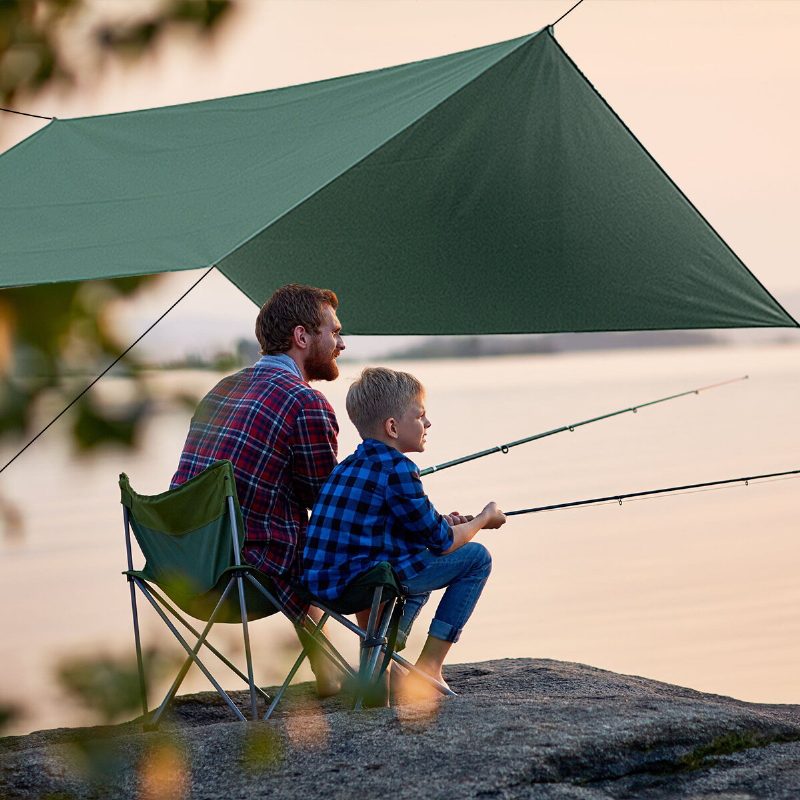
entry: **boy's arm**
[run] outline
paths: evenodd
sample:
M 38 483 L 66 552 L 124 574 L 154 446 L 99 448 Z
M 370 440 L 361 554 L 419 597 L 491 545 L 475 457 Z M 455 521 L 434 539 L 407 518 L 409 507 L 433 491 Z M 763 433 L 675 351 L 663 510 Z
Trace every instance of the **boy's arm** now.
M 409 460 L 405 459 L 395 464 L 394 470 L 389 474 L 386 486 L 386 498 L 388 507 L 392 516 L 406 532 L 415 536 L 433 553 L 440 554 L 450 548 L 453 542 L 453 533 L 447 519 L 438 513 L 430 502 L 424 491 L 418 472 Z
M 453 526 L 453 543 L 442 555 L 450 554 L 468 542 L 483 528 L 494 529 L 501 527 L 507 519 L 495 502 L 490 502 L 479 514 L 470 520 Z

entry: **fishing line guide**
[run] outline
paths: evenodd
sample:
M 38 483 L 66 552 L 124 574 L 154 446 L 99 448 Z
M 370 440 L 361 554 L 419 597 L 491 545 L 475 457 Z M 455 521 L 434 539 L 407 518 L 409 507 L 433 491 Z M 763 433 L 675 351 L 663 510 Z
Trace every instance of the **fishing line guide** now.
M 639 409 L 658 404 L 689 395 L 697 395 L 701 392 L 749 379 L 749 374 L 716 383 L 699 387 L 675 394 L 629 407 L 567 425 L 556 428 L 469 454 L 446 462 L 423 469 L 420 473 L 421 477 L 489 455 L 496 453 L 508 454 L 510 448 L 527 443 L 566 431 L 574 432 L 576 428 L 626 413 L 630 412 L 636 414 Z

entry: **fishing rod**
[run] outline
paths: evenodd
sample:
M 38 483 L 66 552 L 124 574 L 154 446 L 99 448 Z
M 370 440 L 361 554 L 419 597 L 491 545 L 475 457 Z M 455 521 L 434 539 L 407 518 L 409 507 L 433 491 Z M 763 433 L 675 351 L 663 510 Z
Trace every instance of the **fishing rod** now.
M 800 469 L 787 471 L 721 480 L 628 493 L 536 507 L 504 512 L 506 517 L 527 514 L 537 513 L 575 507 L 617 502 L 622 505 L 624 500 L 684 491 L 741 483 L 746 486 L 755 481 L 790 477 L 800 475 Z
M 423 469 L 419 476 L 424 476 L 486 456 L 496 453 L 507 454 L 511 448 L 563 432 L 572 431 L 579 427 L 627 413 L 637 413 L 639 409 L 673 400 L 682 397 L 706 391 L 748 379 L 748 375 L 739 377 L 685 391 L 665 397 L 621 409 L 599 416 L 566 425 L 467 455 Z

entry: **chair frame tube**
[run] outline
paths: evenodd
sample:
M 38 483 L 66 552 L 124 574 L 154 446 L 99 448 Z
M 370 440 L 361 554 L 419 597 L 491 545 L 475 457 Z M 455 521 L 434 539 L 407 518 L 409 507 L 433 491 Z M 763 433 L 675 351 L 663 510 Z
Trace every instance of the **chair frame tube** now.
M 308 654 L 305 643 L 300 653 L 264 715 L 262 719 L 266 721 L 269 719 L 291 682 L 304 660 Z M 314 627 L 314 634 L 319 633 L 329 617 L 326 612 L 321 619 Z
M 378 626 L 377 638 L 381 640 L 385 639 L 389 627 L 396 602 L 396 598 L 386 603 L 381 621 Z M 380 655 L 384 648 L 381 644 L 373 648 L 369 655 L 367 667 L 367 684 L 371 681 L 375 669 Z
M 150 721 L 149 724 L 153 727 L 157 726 L 159 719 L 166 708 L 174 698 L 187 673 L 193 662 L 193 657 L 189 656 L 184 662 L 168 692 L 161 704 Z M 207 637 L 214 623 L 218 612 L 228 595 L 234 579 L 231 579 L 223 592 L 207 622 L 206 626 L 192 649 L 195 657 L 203 645 L 207 643 Z
M 241 619 L 243 630 L 246 660 L 250 693 L 252 720 L 258 720 L 258 712 L 250 643 L 243 579 L 241 573 L 237 573 L 236 580 L 238 589 Z M 228 507 L 230 519 L 233 553 L 236 567 L 241 567 L 237 522 L 233 497 L 228 495 Z
M 302 626 L 306 633 L 314 638 L 320 646 L 321 652 L 345 674 L 349 677 L 354 677 L 356 673 L 321 631 L 315 631 L 315 624 L 309 625 L 307 617 L 303 622 Z M 284 614 L 290 621 L 294 622 L 274 596 L 249 573 L 245 575 L 253 586 Z M 301 662 L 307 653 L 304 645 L 300 656 Z M 322 609 L 331 617 L 335 616 L 330 610 Z
M 392 649 L 390 658 L 407 670 L 413 672 L 435 688 L 442 694 L 448 696 L 458 696 L 452 689 L 412 663 Z M 329 613 L 332 618 L 363 639 L 367 636 L 367 632 L 341 614 L 329 608 L 316 598 L 313 603 L 323 610 Z M 389 649 L 387 644 L 382 644 L 380 650 L 385 653 Z
M 201 670 L 234 713 L 242 722 L 247 720 L 218 682 L 189 645 L 150 593 L 147 587 L 141 579 L 133 578 L 142 593 L 146 597 L 163 621 L 178 640 L 192 660 Z M 156 717 L 149 724 L 154 725 L 158 723 Z M 198 643 L 198 651 L 202 644 Z M 214 623 L 209 620 L 210 624 Z
M 361 641 L 359 655 L 359 673 L 357 690 L 353 707 L 356 711 L 362 708 L 364 696 L 367 690 L 371 675 L 371 657 L 373 652 L 380 653 L 379 644 L 366 644 L 376 640 L 379 624 L 382 618 L 380 611 L 383 590 L 381 586 L 375 586 L 366 629 L 366 635 Z
M 184 618 L 153 586 L 148 584 L 151 593 L 167 611 L 171 613 L 185 628 L 197 638 L 201 638 L 201 633 Z M 206 639 L 202 644 L 207 648 L 224 664 L 228 667 L 240 678 L 246 683 L 248 683 L 248 676 L 243 673 L 235 664 L 228 659 L 210 642 Z M 272 699 L 269 694 L 263 691 L 260 687 L 256 686 L 255 689 L 268 704 Z M 192 659 L 186 659 L 190 662 Z
M 138 670 L 140 697 L 143 715 L 147 716 L 148 712 L 147 693 L 142 652 L 135 587 L 132 576 L 128 575 L 127 578 L 129 583 L 136 651 Z M 131 544 L 129 511 L 127 506 L 123 505 L 123 517 L 128 570 L 133 572 L 132 548 Z

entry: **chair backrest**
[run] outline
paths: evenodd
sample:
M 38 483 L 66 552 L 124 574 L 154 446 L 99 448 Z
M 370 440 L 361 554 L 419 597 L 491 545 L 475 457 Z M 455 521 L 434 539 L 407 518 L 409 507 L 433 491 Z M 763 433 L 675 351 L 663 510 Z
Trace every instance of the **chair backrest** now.
M 231 522 L 231 500 L 240 551 L 244 540 L 244 526 L 235 488 L 232 462 L 225 460 L 215 462 L 205 470 L 179 487 L 153 496 L 140 495 L 132 489 L 127 475 L 121 474 L 119 480 L 122 504 L 127 508 L 130 525 L 147 562 L 141 575 L 161 586 L 170 597 L 183 606 L 187 601 L 212 589 L 226 569 L 235 563 Z

